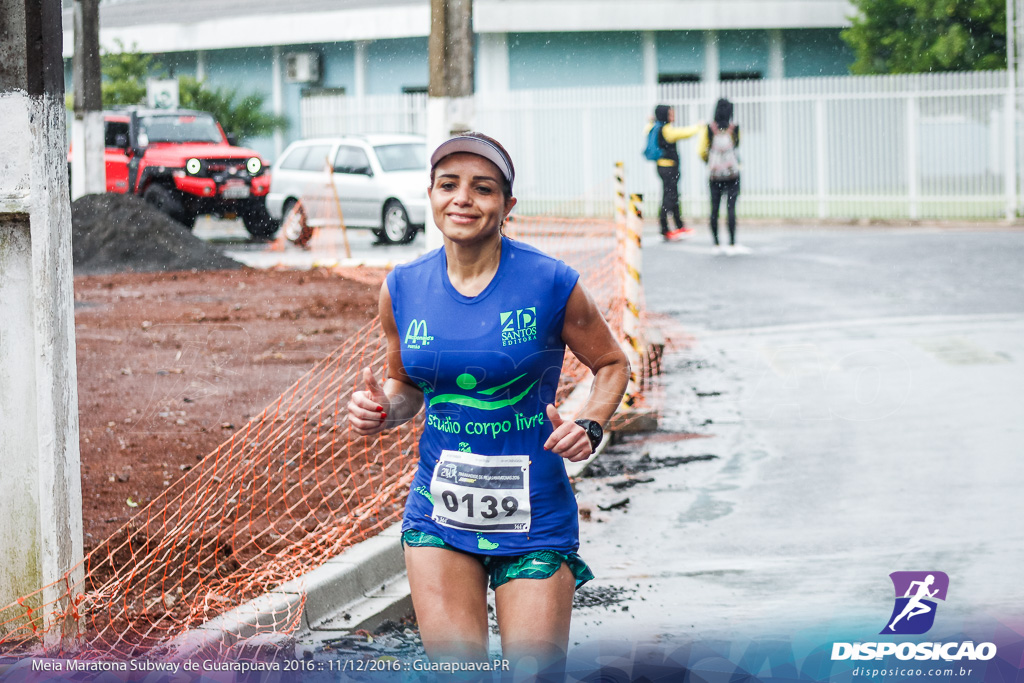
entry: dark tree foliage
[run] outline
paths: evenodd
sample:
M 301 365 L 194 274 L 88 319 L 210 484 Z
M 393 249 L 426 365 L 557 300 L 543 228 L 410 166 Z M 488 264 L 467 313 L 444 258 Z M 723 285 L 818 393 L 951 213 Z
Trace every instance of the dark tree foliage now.
M 859 12 L 852 19 L 852 26 L 841 33 L 842 38 L 853 50 L 857 57 L 850 71 L 855 74 L 879 74 L 1006 69 L 1006 0 L 851 0 Z

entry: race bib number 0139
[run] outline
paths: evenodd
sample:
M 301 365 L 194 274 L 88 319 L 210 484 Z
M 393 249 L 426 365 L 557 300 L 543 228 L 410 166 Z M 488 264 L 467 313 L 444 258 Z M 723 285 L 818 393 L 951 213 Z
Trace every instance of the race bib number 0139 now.
M 435 468 L 430 488 L 434 503 L 432 519 L 440 525 L 463 530 L 495 532 L 528 532 L 531 524 L 529 472 L 529 456 L 484 456 L 466 452 L 444 450 Z

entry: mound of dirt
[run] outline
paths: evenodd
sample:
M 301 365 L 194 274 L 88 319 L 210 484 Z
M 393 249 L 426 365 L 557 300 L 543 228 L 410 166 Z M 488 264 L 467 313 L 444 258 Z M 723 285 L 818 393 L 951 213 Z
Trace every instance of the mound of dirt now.
M 71 204 L 74 274 L 103 274 L 131 271 L 137 272 L 238 269 L 243 265 L 224 255 L 219 249 L 196 237 L 184 226 L 136 196 L 109 193 L 83 196 Z

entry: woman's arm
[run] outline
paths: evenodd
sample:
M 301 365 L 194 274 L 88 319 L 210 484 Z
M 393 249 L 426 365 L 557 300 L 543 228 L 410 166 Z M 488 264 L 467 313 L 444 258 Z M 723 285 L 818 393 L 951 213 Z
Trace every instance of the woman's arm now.
M 699 133 L 704 124 L 697 124 L 689 126 L 679 127 L 666 123 L 662 129 L 662 133 L 666 141 L 670 143 L 674 143 L 682 139 L 691 137 Z
M 423 404 L 423 393 L 406 374 L 402 365 L 400 339 L 391 304 L 391 299 L 386 280 L 381 289 L 379 300 L 379 313 L 385 335 L 387 347 L 386 353 L 388 377 L 382 388 L 369 368 L 364 368 L 362 380 L 366 389 L 353 392 L 347 407 L 349 412 L 349 421 L 356 433 L 362 435 L 371 435 L 403 424 L 418 413 Z
M 702 135 L 698 150 L 698 154 L 705 164 L 708 162 L 710 147 L 711 134 L 710 133 L 710 125 L 706 125 L 702 127 Z
M 586 402 L 572 419 L 584 418 L 596 421 L 604 426 L 618 408 L 626 389 L 630 374 L 630 366 L 627 358 L 592 298 L 583 286 L 577 282 L 568 300 L 561 338 L 577 358 L 594 373 L 591 391 Z M 547 413 L 555 429 L 545 443 L 544 447 L 572 461 L 583 460 L 592 453 L 591 445 L 584 429 L 570 420 L 563 422 L 553 405 L 548 405 Z

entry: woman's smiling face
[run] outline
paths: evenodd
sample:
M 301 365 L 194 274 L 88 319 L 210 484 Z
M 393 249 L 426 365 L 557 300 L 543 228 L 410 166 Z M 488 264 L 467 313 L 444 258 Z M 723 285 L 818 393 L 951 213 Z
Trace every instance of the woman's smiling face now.
M 505 196 L 503 177 L 497 166 L 483 157 L 468 153 L 456 153 L 443 158 L 434 168 L 432 185 L 428 190 L 434 221 L 445 237 L 457 243 L 471 243 L 497 234 L 503 221 L 516 203 L 515 198 Z

